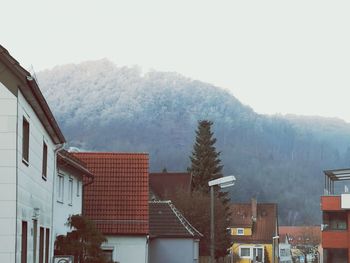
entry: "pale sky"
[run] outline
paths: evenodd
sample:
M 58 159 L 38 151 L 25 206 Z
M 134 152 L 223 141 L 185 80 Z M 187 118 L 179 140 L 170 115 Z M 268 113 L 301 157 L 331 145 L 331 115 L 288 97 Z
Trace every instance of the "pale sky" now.
M 296 0 L 256 1 L 242 0 L 238 1 L 146 0 L 134 1 L 98 0 L 23 1 L 13 0 L 1 5 L 0 28 L 0 43 L 26 68 L 33 66 L 36 71 L 59 65 L 103 58 L 107 58 L 119 65 L 139 65 L 146 70 L 175 71 L 191 78 L 211 83 L 231 91 L 236 97 L 259 113 L 288 113 L 337 117 L 350 121 L 350 1 L 320 1 Z

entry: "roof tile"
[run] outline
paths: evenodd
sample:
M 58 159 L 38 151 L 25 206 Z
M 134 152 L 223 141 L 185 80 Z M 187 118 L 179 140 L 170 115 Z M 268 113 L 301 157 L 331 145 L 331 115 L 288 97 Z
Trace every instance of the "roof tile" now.
M 272 243 L 272 238 L 276 235 L 277 221 L 277 204 L 267 203 L 257 203 L 257 217 L 256 222 L 252 223 L 252 208 L 250 203 L 243 203 L 241 204 L 232 204 L 230 207 L 232 223 L 232 227 L 253 227 L 252 236 L 234 236 L 234 240 L 237 242 L 261 242 Z
M 150 235 L 151 237 L 171 237 L 194 238 L 198 238 L 203 235 L 195 229 L 175 207 L 170 201 L 150 201 L 149 204 Z
M 95 221 L 98 229 L 104 234 L 116 234 L 120 235 L 141 234 L 148 234 L 149 230 L 148 223 L 149 216 L 148 199 L 148 162 L 149 158 L 147 153 L 128 153 L 88 152 L 72 153 L 84 162 L 85 162 L 88 168 L 94 175 L 94 183 L 85 188 L 84 197 L 84 213 L 91 219 Z

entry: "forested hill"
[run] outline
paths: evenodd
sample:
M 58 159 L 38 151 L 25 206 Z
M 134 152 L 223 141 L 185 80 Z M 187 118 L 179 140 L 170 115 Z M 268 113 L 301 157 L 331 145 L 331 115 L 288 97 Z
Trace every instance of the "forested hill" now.
M 323 181 L 322 170 L 350 166 L 350 125 L 340 120 L 320 118 L 291 116 L 266 116 L 257 114 L 249 107 L 244 105 L 228 92 L 212 85 L 187 78 L 175 73 L 151 72 L 144 74 L 137 68 L 118 67 L 107 60 L 99 60 L 80 64 L 60 66 L 38 73 L 39 83 L 70 145 L 86 150 L 150 152 L 151 171 L 159 171 L 165 167 L 170 171 L 184 171 L 188 166 L 198 120 L 207 119 L 214 121 L 214 130 L 217 141 L 217 148 L 221 153 L 225 175 L 234 174 L 238 179 L 237 183 L 232 189 L 232 201 L 249 201 L 252 196 L 256 196 L 258 201 L 279 202 L 280 224 L 311 224 L 320 223 L 319 197 L 323 190 Z

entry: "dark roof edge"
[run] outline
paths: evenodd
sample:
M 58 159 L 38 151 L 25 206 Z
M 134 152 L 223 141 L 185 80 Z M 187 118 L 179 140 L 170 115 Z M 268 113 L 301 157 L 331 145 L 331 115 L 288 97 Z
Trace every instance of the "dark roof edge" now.
M 273 243 L 273 239 L 271 237 L 271 240 L 257 239 L 252 240 L 248 240 L 238 239 L 234 240 L 234 243 L 240 243 L 249 245 L 250 244 L 262 244 L 260 243 L 267 244 L 271 244 Z
M 75 160 L 68 155 L 70 154 L 65 154 L 61 151 L 59 151 L 58 154 L 59 157 L 62 158 L 63 161 L 67 163 L 67 164 L 80 171 L 85 175 L 88 177 L 93 178 L 94 176 L 89 170 L 80 163 Z
M 162 201 L 167 203 L 175 215 L 176 215 L 180 222 L 190 234 L 194 237 L 203 237 L 203 234 L 198 231 L 195 227 L 190 224 L 190 223 L 182 214 L 172 203 L 170 200 L 166 200 L 168 201 Z M 159 202 L 163 202 L 161 201 L 153 201 L 154 203 Z
M 183 238 L 188 239 L 194 239 L 198 238 L 198 236 L 180 235 L 168 235 L 164 234 L 162 235 L 150 235 L 150 239 L 163 238 L 174 238 L 185 239 Z
M 149 236 L 149 233 L 143 232 L 145 233 L 114 233 L 101 231 L 103 235 L 112 236 L 141 236 L 141 237 L 145 236 L 145 237 Z
M 23 84 L 30 88 L 32 94 L 34 98 L 38 103 L 40 107 L 44 114 L 45 118 L 41 117 L 42 115 L 38 113 L 36 107 L 30 103 L 30 100 L 21 86 L 19 87 L 22 93 L 28 102 L 32 107 L 39 119 L 43 123 L 48 122 L 51 127 L 53 132 L 52 132 L 43 125 L 46 130 L 52 139 L 56 144 L 62 144 L 66 141 L 52 113 L 43 95 L 40 90 L 36 81 L 27 70 L 26 70 L 20 65 L 18 61 L 13 58 L 8 51 L 4 47 L 0 45 L 0 60 L 9 68 L 12 73 L 16 75 Z M 14 61 L 14 63 L 11 62 L 10 59 Z

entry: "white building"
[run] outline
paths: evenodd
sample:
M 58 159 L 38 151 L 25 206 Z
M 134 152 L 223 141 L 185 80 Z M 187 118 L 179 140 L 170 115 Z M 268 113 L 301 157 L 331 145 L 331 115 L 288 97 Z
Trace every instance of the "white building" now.
M 284 242 L 280 242 L 279 245 L 279 249 L 280 263 L 293 263 L 291 249 L 291 245 L 288 240 L 288 238 L 286 235 Z
M 94 175 L 94 183 L 87 186 L 84 190 L 84 215 L 95 222 L 98 230 L 105 235 L 107 242 L 101 245 L 106 257 L 112 262 L 129 263 L 148 263 L 149 221 L 149 206 L 148 202 L 149 190 L 149 173 L 148 168 L 149 159 L 148 154 L 140 153 L 122 153 L 106 152 L 102 153 L 90 152 L 80 152 L 73 154 L 83 161 Z
M 65 150 L 58 151 L 57 167 L 58 165 L 57 175 L 55 183 L 54 211 L 53 222 L 53 235 L 54 239 L 59 235 L 65 235 L 72 230 L 65 224 L 69 216 L 83 213 L 83 186 L 93 182 L 93 176 L 86 167 L 85 163 L 80 160 Z M 85 176 L 86 180 L 83 180 Z
M 0 212 L 0 262 L 9 263 L 20 262 L 49 263 L 52 253 L 50 247 L 52 243 L 53 205 L 54 180 L 56 175 L 55 164 L 57 151 L 61 148 L 65 140 L 48 106 L 35 81 L 28 72 L 21 67 L 17 61 L 10 56 L 7 50 L 0 46 Z

